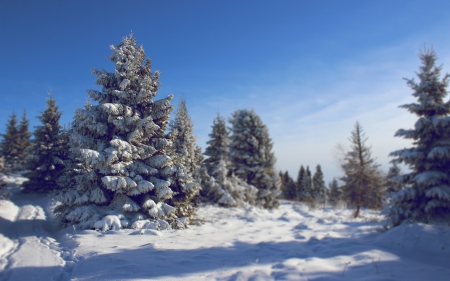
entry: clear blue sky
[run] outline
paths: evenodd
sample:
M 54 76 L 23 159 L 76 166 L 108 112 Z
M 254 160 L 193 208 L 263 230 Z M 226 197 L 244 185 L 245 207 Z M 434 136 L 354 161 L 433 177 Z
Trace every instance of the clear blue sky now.
M 204 148 L 213 119 L 218 112 L 228 118 L 234 109 L 254 108 L 269 128 L 277 158 L 277 167 L 296 175 L 300 165 L 322 165 L 327 181 L 341 174 L 333 157 L 335 144 L 345 145 L 355 122 L 359 120 L 366 132 L 375 157 L 387 170 L 390 151 L 409 146 L 408 142 L 392 137 L 398 128 L 411 128 L 416 118 L 398 107 L 401 103 L 413 101 L 410 91 L 402 77 L 412 78 L 419 65 L 418 52 L 425 44 L 433 45 L 446 72 L 450 67 L 450 1 L 239 1 L 37 1 L 1 0 L 0 5 L 0 132 L 4 132 L 6 123 L 13 110 L 20 116 L 25 108 L 32 127 L 39 123 L 35 117 L 44 110 L 46 95 L 51 89 L 63 114 L 62 123 L 67 125 L 72 119 L 75 109 L 83 105 L 87 97 L 86 89 L 98 89 L 91 68 L 104 68 L 113 72 L 113 64 L 105 58 L 110 55 L 109 45 L 118 43 L 132 31 L 153 62 L 152 70 L 160 70 L 162 86 L 159 97 L 175 94 L 175 105 L 181 95 L 185 96 L 198 138 L 198 144 Z

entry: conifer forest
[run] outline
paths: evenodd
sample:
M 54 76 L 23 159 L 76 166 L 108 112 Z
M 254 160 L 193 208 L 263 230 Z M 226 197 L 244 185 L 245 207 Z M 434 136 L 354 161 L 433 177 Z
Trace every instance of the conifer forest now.
M 411 145 L 390 152 L 387 171 L 373 150 L 379 143 L 373 143 L 361 120 L 353 120 L 353 127 L 339 128 L 347 133 L 346 143 L 327 150 L 334 150 L 339 173 L 331 175 L 323 168 L 326 163 L 310 163 L 295 157 L 295 172 L 278 168 L 275 146 L 278 139 L 252 104 L 236 108 L 229 116 L 219 111 L 209 124 L 206 144 L 199 143 L 191 113 L 202 109 L 186 96 L 162 95 L 162 76 L 138 39 L 151 34 L 130 33 L 99 53 L 92 51 L 96 57 L 107 57 L 109 67 L 92 69 L 96 85 L 87 85 L 86 92 L 79 95 L 86 102 L 74 112 L 64 112 L 59 108 L 58 92 L 42 93 L 39 116 L 35 117 L 18 106 L 11 109 L 0 139 L 0 279 L 5 280 L 450 280 L 450 103 L 449 88 L 450 74 L 446 73 L 435 48 L 426 45 L 418 51 L 417 67 L 411 70 L 404 84 L 414 101 L 396 106 L 416 120 L 414 124 L 404 123 L 392 137 L 410 141 Z M 61 124 L 63 115 L 71 116 L 70 124 Z M 39 123 L 30 127 L 30 119 Z

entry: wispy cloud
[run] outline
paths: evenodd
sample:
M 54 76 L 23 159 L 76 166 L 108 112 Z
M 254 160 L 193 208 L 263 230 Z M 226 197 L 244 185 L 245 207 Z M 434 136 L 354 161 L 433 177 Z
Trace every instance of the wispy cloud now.
M 356 120 L 361 123 L 368 137 L 367 145 L 372 146 L 372 153 L 384 170 L 387 170 L 390 159 L 388 155 L 391 151 L 411 145 L 409 141 L 393 137 L 398 129 L 412 127 L 417 118 L 404 110 L 398 108 L 399 105 L 415 101 L 402 77 L 412 78 L 420 63 L 416 52 L 410 52 L 410 46 L 406 44 L 375 51 L 356 61 L 343 62 L 307 76 L 302 69 L 286 69 L 286 73 L 277 73 L 282 79 L 268 86 L 260 82 L 261 77 L 256 78 L 257 81 L 249 81 L 248 86 L 240 86 L 237 91 L 205 98 L 203 110 L 193 108 L 193 118 L 196 125 L 200 145 L 205 146 L 212 121 L 218 111 L 227 118 L 233 110 L 243 108 L 254 108 L 267 125 L 274 143 L 274 150 L 277 157 L 277 169 L 287 170 L 295 176 L 300 165 L 308 165 L 313 169 L 315 165 L 321 164 L 327 181 L 341 173 L 333 157 L 334 146 L 339 143 L 346 145 Z M 448 66 L 449 53 L 441 53 L 439 62 Z M 302 79 L 298 79 L 299 75 L 303 75 Z M 407 49 L 409 54 L 405 55 Z

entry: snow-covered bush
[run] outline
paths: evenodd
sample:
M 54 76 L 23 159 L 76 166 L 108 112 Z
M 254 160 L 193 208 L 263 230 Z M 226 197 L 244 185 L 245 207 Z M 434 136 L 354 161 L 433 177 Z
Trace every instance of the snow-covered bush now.
M 132 36 L 124 38 L 117 46 L 111 46 L 112 54 L 109 59 L 115 64 L 115 71 L 111 73 L 104 70 L 93 69 L 93 73 L 97 76 L 97 84 L 102 86 L 102 91 L 89 90 L 88 94 L 95 103 L 87 102 L 84 108 L 77 110 L 70 131 L 71 158 L 74 163 L 72 169 L 76 173 L 74 186 L 64 189 L 58 197 L 60 204 L 55 208 L 55 212 L 65 223 L 76 224 L 86 228 L 110 225 L 108 221 L 98 222 L 108 215 L 120 215 L 132 223 L 137 220 L 156 219 L 175 221 L 174 207 L 164 203 L 174 195 L 170 187 L 173 170 L 171 158 L 166 155 L 166 149 L 171 143 L 165 132 L 173 106 L 171 104 L 172 96 L 154 101 L 157 92 L 160 87 L 159 72 L 152 73 L 150 59 L 145 60 L 144 47 L 136 45 L 136 39 Z
M 279 207 L 279 202 L 278 198 L 281 192 L 280 189 L 281 181 L 274 167 L 276 159 L 272 151 L 273 144 L 269 136 L 268 130 L 258 115 L 252 110 L 235 110 L 230 120 L 231 126 L 230 161 L 230 169 L 237 177 L 254 186 L 258 189 L 256 204 L 265 208 L 271 209 Z
M 419 117 L 413 129 L 401 129 L 396 132 L 395 136 L 413 140 L 414 147 L 394 151 L 389 155 L 396 158 L 391 162 L 406 164 L 411 171 L 396 178 L 405 188 L 396 193 L 392 198 L 392 205 L 387 211 L 390 222 L 394 226 L 406 221 L 430 222 L 436 220 L 450 221 L 450 101 L 444 101 L 447 95 L 447 88 L 450 75 L 446 74 L 441 81 L 440 76 L 441 67 L 436 67 L 436 53 L 432 49 L 421 52 L 419 56 L 422 62 L 418 76 L 420 82 L 416 83 L 413 79 L 407 79 L 407 84 L 414 91 L 412 95 L 417 98 L 417 103 L 406 104 L 401 106 Z

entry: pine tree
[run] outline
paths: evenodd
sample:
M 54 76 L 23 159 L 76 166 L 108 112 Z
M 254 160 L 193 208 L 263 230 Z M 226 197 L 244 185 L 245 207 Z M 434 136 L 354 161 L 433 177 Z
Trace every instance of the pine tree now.
M 230 169 L 235 175 L 243 180 L 247 183 L 253 185 L 258 188 L 258 198 L 256 204 L 265 208 L 271 209 L 279 206 L 278 196 L 280 195 L 280 180 L 276 172 L 274 167 L 276 159 L 272 151 L 273 144 L 269 136 L 268 130 L 258 115 L 252 110 L 235 110 L 230 120 L 231 128 L 230 160 L 231 164 Z
M 115 65 L 115 71 L 111 73 L 104 70 L 93 69 L 93 73 L 97 76 L 97 84 L 102 86 L 102 91 L 88 90 L 88 94 L 97 104 L 93 104 L 88 100 L 83 109 L 78 109 L 71 127 L 70 140 L 71 152 L 76 174 L 74 187 L 65 189 L 58 197 L 60 203 L 54 212 L 61 217 L 63 222 L 78 225 L 85 228 L 100 228 L 106 231 L 110 226 L 107 221 L 115 221 L 114 226 L 127 227 L 130 223 L 139 224 L 138 220 L 155 219 L 160 228 L 168 228 L 168 221 L 176 224 L 175 208 L 165 202 L 174 196 L 170 186 L 173 172 L 172 161 L 166 154 L 166 149 L 171 143 L 165 133 L 172 108 L 171 102 L 173 96 L 153 101 L 160 87 L 159 72 L 152 73 L 150 59 L 145 60 L 144 47 L 136 45 L 136 39 L 132 36 L 124 38 L 117 46 L 111 46 L 112 54 L 109 58 Z
M 32 134 L 31 133 L 28 128 L 29 126 L 29 120 L 26 119 L 26 111 L 24 110 L 21 121 L 18 127 L 18 139 L 17 139 L 19 151 L 18 158 L 18 165 L 17 169 L 19 170 L 23 170 L 25 168 L 26 160 L 29 155 L 29 150 L 32 146 L 31 140 L 30 139 Z
M 316 170 L 312 179 L 312 194 L 313 202 L 314 206 L 317 203 L 321 204 L 325 204 L 326 198 L 326 188 L 324 180 L 324 176 L 320 165 L 316 165 Z
M 304 184 L 305 184 L 306 172 L 303 166 L 304 165 L 301 165 L 297 177 L 296 186 L 297 200 L 300 201 L 305 201 L 303 200 L 308 197 L 304 195 L 306 191 Z
M 328 201 L 332 206 L 336 206 L 339 201 L 341 200 L 342 192 L 341 188 L 339 186 L 338 182 L 334 177 L 331 183 L 329 183 L 328 197 Z
M 64 155 L 61 136 L 61 130 L 62 126 L 58 123 L 62 114 L 59 110 L 51 93 L 47 101 L 47 106 L 45 111 L 38 117 L 42 124 L 41 126 L 37 126 L 34 132 L 34 138 L 32 141 L 32 147 L 30 150 L 30 157 L 28 158 L 26 168 L 30 171 L 24 175 L 30 180 L 23 184 L 25 190 L 43 192 L 58 188 L 56 181 L 60 176 L 64 167 L 62 154 Z
M 218 114 L 218 115 L 213 121 L 212 131 L 209 135 L 210 139 L 207 143 L 207 147 L 203 155 L 209 156 L 203 162 L 204 166 L 206 166 L 208 173 L 211 175 L 218 165 L 221 160 L 228 162 L 229 154 L 229 148 L 230 142 L 226 125 L 225 119 Z
M 393 226 L 397 225 L 405 221 L 412 221 L 429 222 L 439 220 L 450 222 L 450 101 L 444 101 L 448 93 L 447 88 L 450 76 L 448 73 L 441 80 L 440 75 L 442 67 L 435 66 L 437 58 L 435 51 L 426 49 L 419 54 L 422 64 L 418 77 L 418 83 L 413 79 L 406 79 L 408 85 L 413 91 L 413 95 L 418 102 L 399 106 L 420 117 L 415 124 L 414 129 L 399 129 L 394 136 L 413 140 L 413 147 L 394 151 L 389 155 L 396 158 L 392 162 L 406 164 L 411 171 L 400 177 L 400 181 L 405 187 L 394 196 L 392 207 L 387 212 Z
M 7 123 L 6 133 L 1 135 L 3 139 L 0 144 L 1 154 L 4 158 L 5 164 L 4 168 L 5 172 L 10 172 L 14 170 L 18 166 L 20 153 L 20 148 L 18 140 L 19 138 L 19 132 L 17 124 L 17 115 L 13 112 Z
M 341 166 L 345 174 L 346 175 L 340 179 L 345 183 L 342 187 L 344 201 L 356 208 L 354 215 L 357 218 L 361 207 L 377 208 L 381 208 L 381 201 L 383 185 L 382 175 L 374 159 L 371 158 L 371 153 L 370 148 L 365 145 L 367 139 L 360 124 L 356 122 L 354 131 L 352 131 L 350 140 L 351 142 L 351 150 L 347 152 L 344 160 L 344 164 Z
M 191 217 L 195 210 L 193 201 L 195 196 L 198 195 L 201 183 L 199 171 L 201 168 L 201 150 L 196 144 L 196 138 L 193 134 L 193 125 L 190 117 L 188 113 L 185 100 L 181 99 L 174 119 L 170 124 L 170 134 L 172 138 L 173 145 L 171 147 L 169 155 L 172 159 L 173 164 L 176 171 L 173 175 L 172 179 L 171 188 L 174 192 L 174 195 L 170 201 L 176 208 L 175 214 L 179 217 Z M 182 228 L 186 226 L 179 223 L 178 227 Z

